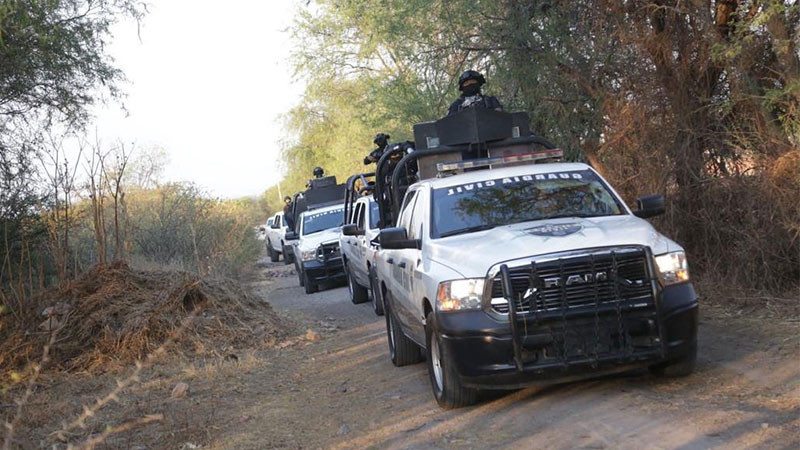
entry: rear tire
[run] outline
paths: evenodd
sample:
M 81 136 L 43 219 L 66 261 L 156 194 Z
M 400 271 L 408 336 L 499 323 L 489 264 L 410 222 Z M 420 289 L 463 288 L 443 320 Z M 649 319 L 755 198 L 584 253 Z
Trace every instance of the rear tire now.
M 276 253 L 273 249 L 270 243 L 268 241 L 267 246 L 267 251 L 270 258 L 271 262 L 278 262 L 279 258 L 279 254 Z
M 377 276 L 374 269 L 370 268 L 370 272 L 369 276 L 371 288 L 370 291 L 370 298 L 372 305 L 374 311 L 377 316 L 383 316 L 385 312 L 384 309 L 383 300 L 380 294 L 380 290 L 378 286 Z
M 692 374 L 696 366 L 697 352 L 697 343 L 695 342 L 689 352 L 684 356 L 677 360 L 667 362 L 654 365 L 649 367 L 650 372 L 655 376 L 659 377 L 670 378 L 684 377 Z
M 390 355 L 393 364 L 398 367 L 418 363 L 422 361 L 422 353 L 420 348 L 403 333 L 399 323 L 390 307 L 386 313 L 387 335 L 389 343 Z M 387 292 L 386 296 L 391 296 Z
M 472 405 L 477 401 L 478 390 L 463 386 L 456 371 L 447 346 L 442 345 L 434 313 L 429 311 L 426 320 L 426 328 L 427 364 L 431 384 L 435 398 L 440 407 L 447 409 L 457 408 Z
M 348 288 L 350 295 L 351 300 L 353 304 L 358 304 L 363 303 L 369 300 L 368 290 L 365 288 L 359 285 L 352 275 L 349 268 L 345 262 L 345 270 L 347 281 Z
M 318 284 L 314 283 L 306 272 L 303 272 L 302 277 L 302 284 L 304 288 L 306 294 L 312 294 L 318 291 Z

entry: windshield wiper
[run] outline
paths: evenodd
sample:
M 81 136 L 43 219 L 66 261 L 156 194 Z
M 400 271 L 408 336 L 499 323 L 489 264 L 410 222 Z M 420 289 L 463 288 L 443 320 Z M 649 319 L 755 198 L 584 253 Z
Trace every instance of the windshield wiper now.
M 449 231 L 440 234 L 440 238 L 461 234 L 482 231 L 492 229 L 496 227 L 496 225 L 483 224 L 481 225 L 477 225 Z
M 597 214 L 575 214 L 569 213 L 571 214 L 563 214 L 544 217 L 536 220 L 547 220 L 565 218 L 584 218 L 599 217 L 603 215 Z

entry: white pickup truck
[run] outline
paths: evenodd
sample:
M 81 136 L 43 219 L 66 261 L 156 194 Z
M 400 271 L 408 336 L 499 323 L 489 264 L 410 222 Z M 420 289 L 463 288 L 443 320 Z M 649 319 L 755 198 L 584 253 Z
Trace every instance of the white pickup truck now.
M 292 247 L 300 285 L 305 288 L 305 293 L 310 294 L 316 292 L 321 284 L 342 281 L 345 277 L 339 243 L 344 208 L 342 204 L 304 211 L 298 218 L 299 224 L 298 233 L 288 232 L 285 239 L 295 242 Z
M 378 205 L 370 194 L 359 198 L 353 203 L 353 210 L 348 222 L 342 228 L 340 243 L 351 301 L 355 304 L 371 301 L 374 312 L 379 316 L 384 314 L 383 305 L 380 297 L 374 295 L 373 285 L 376 278 L 374 265 L 376 256 L 377 244 L 374 240 L 379 233 L 378 225 L 379 219 Z
M 287 252 L 287 246 L 285 242 L 285 235 L 288 229 L 284 221 L 284 212 L 278 212 L 271 218 L 266 227 L 266 247 L 268 255 L 272 262 L 277 262 L 282 254 L 284 257 L 284 261 L 287 265 L 292 262 L 291 253 L 289 249 Z
M 516 388 L 545 380 L 561 380 L 647 366 L 654 374 L 685 375 L 693 370 L 696 356 L 698 299 L 689 278 L 686 256 L 679 245 L 656 231 L 644 218 L 665 212 L 661 196 L 640 197 L 638 211 L 632 212 L 610 186 L 593 168 L 581 163 L 547 163 L 469 171 L 444 178 L 429 178 L 410 185 L 404 197 L 395 227 L 381 229 L 377 259 L 377 284 L 383 295 L 391 360 L 399 366 L 422 361 L 424 351 L 434 395 L 440 406 L 448 408 L 474 404 L 478 390 Z

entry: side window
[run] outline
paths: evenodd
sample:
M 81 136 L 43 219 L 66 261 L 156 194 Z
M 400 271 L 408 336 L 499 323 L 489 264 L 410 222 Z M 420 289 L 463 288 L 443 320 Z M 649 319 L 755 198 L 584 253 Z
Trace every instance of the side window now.
M 359 203 L 359 204 L 355 205 L 355 209 L 354 210 L 352 219 L 352 223 L 356 224 L 359 228 L 361 227 L 360 222 L 360 218 L 363 213 L 363 205 Z
M 425 210 L 427 203 L 427 196 L 420 190 L 413 208 L 413 213 L 410 222 L 410 226 L 408 229 L 408 239 L 418 239 L 422 238 L 423 225 L 423 221 Z
M 374 229 L 378 228 L 378 223 L 380 219 L 379 207 L 377 203 L 375 202 L 370 204 L 369 217 L 370 229 Z
M 360 203 L 357 218 L 357 225 L 359 229 L 365 229 L 364 221 L 365 211 L 364 203 Z
M 348 209 L 348 217 L 345 218 L 345 222 L 348 224 L 353 224 L 355 223 L 355 219 L 357 216 L 358 206 L 360 205 L 355 204 L 351 204 L 349 208 Z
M 407 193 L 404 202 L 404 206 L 401 211 L 400 215 L 397 221 L 397 226 L 406 228 L 408 230 L 410 225 L 410 221 L 416 198 L 419 191 L 415 190 Z
M 281 225 L 281 221 L 282 217 L 278 215 L 277 215 L 274 220 L 274 224 L 276 224 L 279 228 Z

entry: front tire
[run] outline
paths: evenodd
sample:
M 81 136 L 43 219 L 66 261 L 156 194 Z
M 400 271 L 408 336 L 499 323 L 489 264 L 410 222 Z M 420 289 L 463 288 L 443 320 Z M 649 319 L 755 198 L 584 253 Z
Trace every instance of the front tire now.
M 426 319 L 426 328 L 427 366 L 431 384 L 435 398 L 440 407 L 447 409 L 459 408 L 474 404 L 477 400 L 477 390 L 463 386 L 456 371 L 448 347 L 441 342 L 434 312 L 429 312 Z
M 318 288 L 317 283 L 313 282 L 307 273 L 303 270 L 302 279 L 302 283 L 306 294 L 312 294 L 317 292 Z
M 347 284 L 352 304 L 358 304 L 363 303 L 369 300 L 368 290 L 365 288 L 359 285 L 352 275 L 347 264 L 345 264 L 345 269 L 347 280 Z
M 654 376 L 668 378 L 675 378 L 688 376 L 693 373 L 696 366 L 697 352 L 697 343 L 695 342 L 688 353 L 677 360 L 669 361 L 648 367 L 650 371 Z
M 282 252 L 284 259 L 284 264 L 286 265 L 290 264 L 294 262 L 294 256 L 292 252 L 291 254 L 290 248 L 282 244 Z
M 422 353 L 420 348 L 403 333 L 398 320 L 397 320 L 393 311 L 390 307 L 386 313 L 387 335 L 389 343 L 390 355 L 393 364 L 398 367 L 418 363 L 422 361 Z M 391 296 L 387 291 L 386 295 Z

